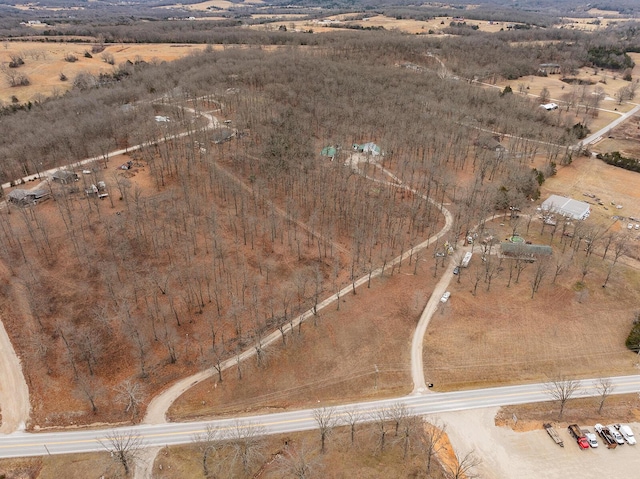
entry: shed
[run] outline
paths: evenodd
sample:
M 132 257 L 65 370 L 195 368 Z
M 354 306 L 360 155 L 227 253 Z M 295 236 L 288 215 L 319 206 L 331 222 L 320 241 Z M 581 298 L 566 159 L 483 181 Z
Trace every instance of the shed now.
M 502 242 L 500 246 L 502 257 L 533 260 L 538 257 L 543 256 L 549 256 L 553 254 L 552 246 L 544 245 L 530 244 L 522 243 Z
M 78 175 L 72 171 L 66 170 L 56 170 L 52 175 L 52 180 L 62 184 L 66 184 L 71 183 L 78 180 Z
M 588 203 L 557 195 L 551 195 L 548 199 L 543 202 L 541 206 L 541 210 L 546 213 L 556 214 L 573 219 L 580 220 L 585 220 L 590 215 L 590 206 Z

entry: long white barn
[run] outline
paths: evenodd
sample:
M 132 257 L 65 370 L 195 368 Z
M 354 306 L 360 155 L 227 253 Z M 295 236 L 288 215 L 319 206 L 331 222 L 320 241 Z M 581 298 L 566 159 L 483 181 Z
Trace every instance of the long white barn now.
M 588 203 L 557 195 L 552 195 L 542 203 L 541 208 L 543 212 L 556 214 L 573 219 L 582 220 L 586 219 L 590 213 L 590 206 Z

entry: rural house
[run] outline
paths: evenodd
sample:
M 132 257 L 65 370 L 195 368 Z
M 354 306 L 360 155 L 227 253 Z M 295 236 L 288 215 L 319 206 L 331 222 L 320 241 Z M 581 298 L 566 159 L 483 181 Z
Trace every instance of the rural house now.
M 49 192 L 43 189 L 28 190 L 20 189 L 15 189 L 8 194 L 8 201 L 13 204 L 20 206 L 25 206 L 34 205 L 41 201 L 46 200 L 49 196 Z
M 540 209 L 546 214 L 557 214 L 571 219 L 584 220 L 590 215 L 590 208 L 589 204 L 581 201 L 573 200 L 573 199 L 556 195 L 551 195 L 548 199 L 543 202 Z
M 66 170 L 56 170 L 52 175 L 52 180 L 64 184 L 68 184 L 74 182 L 78 180 L 78 175 L 72 171 Z
M 371 155 L 372 156 L 377 156 L 381 155 L 381 148 L 373 142 L 369 142 L 362 144 L 353 144 L 353 150 L 359 152 Z

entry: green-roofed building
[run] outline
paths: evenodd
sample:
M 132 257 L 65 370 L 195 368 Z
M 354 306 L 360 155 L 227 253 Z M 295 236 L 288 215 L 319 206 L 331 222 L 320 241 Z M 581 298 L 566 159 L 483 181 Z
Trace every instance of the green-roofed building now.
M 325 146 L 321 151 L 321 156 L 328 157 L 332 160 L 334 159 L 337 153 L 337 148 L 332 146 Z

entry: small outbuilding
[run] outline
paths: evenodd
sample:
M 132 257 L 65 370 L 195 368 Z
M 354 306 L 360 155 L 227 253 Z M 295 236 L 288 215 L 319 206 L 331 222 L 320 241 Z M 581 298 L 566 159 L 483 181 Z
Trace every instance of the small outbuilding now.
M 540 209 L 546 214 L 555 214 L 572 219 L 579 220 L 585 220 L 590 214 L 590 206 L 588 203 L 557 195 L 551 195 L 548 199 L 543 202 Z
M 500 249 L 501 257 L 513 259 L 524 259 L 529 261 L 533 261 L 537 258 L 543 256 L 549 256 L 553 254 L 552 246 L 544 245 L 530 244 L 515 242 L 517 243 L 509 242 L 501 242 Z

